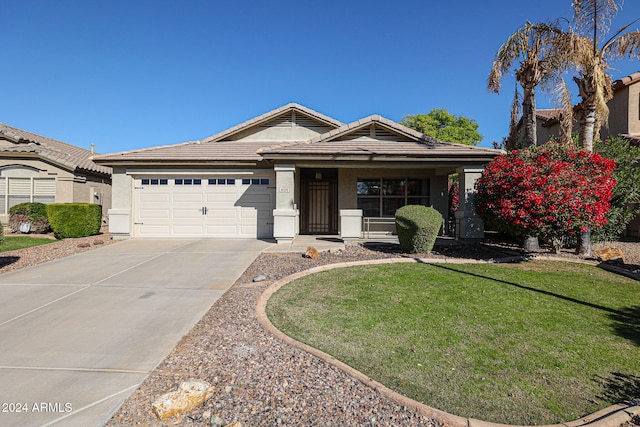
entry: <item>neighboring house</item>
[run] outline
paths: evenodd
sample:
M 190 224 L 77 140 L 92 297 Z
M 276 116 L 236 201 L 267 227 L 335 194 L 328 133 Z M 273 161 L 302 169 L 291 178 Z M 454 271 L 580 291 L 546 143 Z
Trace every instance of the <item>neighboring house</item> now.
M 459 172 L 462 187 L 470 195 L 483 166 L 502 151 L 438 141 L 388 119 L 375 115 L 347 124 L 297 104 L 289 104 L 199 141 L 96 156 L 95 162 L 113 167 L 113 207 L 110 211 L 110 233 L 119 238 L 152 237 L 274 238 L 280 243 L 291 241 L 297 234 L 340 235 L 343 239 L 360 237 L 362 220 L 375 231 L 394 226 L 387 219 L 392 219 L 397 208 L 407 204 L 420 204 L 433 207 L 447 217 L 447 176 Z M 469 203 L 462 200 L 458 230 L 460 237 L 482 237 L 482 225 Z
M 640 143 L 640 71 L 613 82 L 614 96 L 608 103 L 609 111 L 608 125 L 602 127 L 600 134 L 601 138 L 620 135 L 636 143 Z M 559 120 L 562 109 L 541 109 L 536 111 L 537 125 L 537 139 L 541 144 L 552 138 L 558 139 L 560 133 Z M 573 129 L 578 132 L 577 111 Z M 522 126 L 520 122 L 518 132 Z
M 58 203 L 82 202 L 102 204 L 105 219 L 108 210 L 111 206 L 111 168 L 94 163 L 91 159 L 94 154 L 90 151 L 62 142 L 38 135 L 0 123 L 0 220 L 7 224 L 9 217 L 9 209 L 16 204 L 27 202 Z

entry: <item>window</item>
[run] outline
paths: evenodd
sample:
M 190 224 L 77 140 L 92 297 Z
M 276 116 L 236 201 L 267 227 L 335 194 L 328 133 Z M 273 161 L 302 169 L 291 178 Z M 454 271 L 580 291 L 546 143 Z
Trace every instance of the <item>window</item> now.
M 145 178 L 141 179 L 141 184 L 144 185 L 168 185 L 168 180 L 166 179 L 148 178 Z
M 357 184 L 357 189 L 358 209 L 363 209 L 363 217 L 389 217 L 394 216 L 397 209 L 408 204 L 429 206 L 429 179 L 405 178 L 359 178 Z
M 249 179 L 247 178 L 243 178 L 242 180 L 242 184 L 245 185 L 269 185 L 270 181 L 269 179 L 261 178 L 253 178 Z
M 18 204 L 28 202 L 38 202 L 48 204 L 55 202 L 56 188 L 56 183 L 55 178 L 25 177 L 20 177 L 4 176 L 0 178 L 0 214 L 7 214 L 10 208 Z
M 217 178 L 219 179 L 211 178 L 213 179 L 208 179 L 208 184 L 211 185 L 235 185 L 235 179 L 231 178 Z
M 201 185 L 201 179 L 175 179 L 174 182 L 175 185 Z

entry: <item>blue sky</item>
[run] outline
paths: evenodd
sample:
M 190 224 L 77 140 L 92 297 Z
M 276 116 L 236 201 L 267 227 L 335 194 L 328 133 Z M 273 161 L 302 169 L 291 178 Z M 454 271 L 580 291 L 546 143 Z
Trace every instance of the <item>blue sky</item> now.
M 515 78 L 506 77 L 501 95 L 487 93 L 486 80 L 496 49 L 523 23 L 571 16 L 570 0 L 404 1 L 359 1 L 135 0 L 86 1 L 74 0 L 2 0 L 0 8 L 4 23 L 0 28 L 2 50 L 0 122 L 86 148 L 94 143 L 98 152 L 105 153 L 201 139 L 287 103 L 296 102 L 347 123 L 375 113 L 398 121 L 406 114 L 426 113 L 441 107 L 476 120 L 484 137 L 483 147 L 506 136 Z M 627 0 L 612 27 L 616 28 L 640 17 L 640 0 Z M 613 78 L 618 78 L 640 70 L 638 60 L 614 63 Z M 538 97 L 538 108 L 551 106 L 542 95 Z

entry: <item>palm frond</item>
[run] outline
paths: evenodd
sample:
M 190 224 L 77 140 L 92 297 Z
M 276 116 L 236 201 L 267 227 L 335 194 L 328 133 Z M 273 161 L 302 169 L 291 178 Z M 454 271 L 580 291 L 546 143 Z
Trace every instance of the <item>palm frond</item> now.
M 608 55 L 611 60 L 622 58 L 640 58 L 640 31 L 629 32 L 618 37 L 606 46 Z
M 574 25 L 580 34 L 592 38 L 596 48 L 603 35 L 607 34 L 610 28 L 611 22 L 623 4 L 623 0 L 573 0 L 572 5 L 574 12 Z

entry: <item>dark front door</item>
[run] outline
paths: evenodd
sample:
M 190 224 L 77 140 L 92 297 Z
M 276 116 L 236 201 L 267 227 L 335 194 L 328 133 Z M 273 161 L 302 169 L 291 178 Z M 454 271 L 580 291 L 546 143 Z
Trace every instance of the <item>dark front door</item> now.
M 301 234 L 317 234 L 334 235 L 338 233 L 337 214 L 337 170 L 327 169 L 302 169 L 301 174 Z

